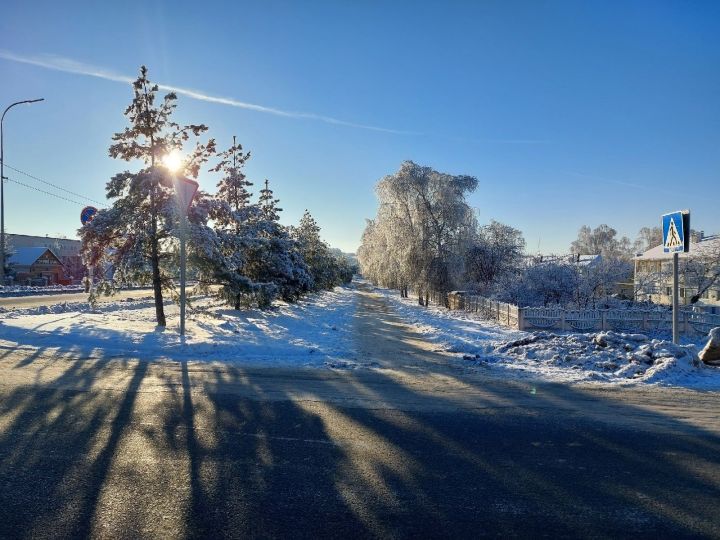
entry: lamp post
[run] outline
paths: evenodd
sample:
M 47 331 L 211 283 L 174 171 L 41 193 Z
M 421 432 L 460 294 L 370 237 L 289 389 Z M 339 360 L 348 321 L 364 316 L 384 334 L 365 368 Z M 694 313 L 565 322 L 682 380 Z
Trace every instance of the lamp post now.
M 4 158 L 3 135 L 3 123 L 6 113 L 13 107 L 17 105 L 34 103 L 45 100 L 42 98 L 37 99 L 20 101 L 13 103 L 6 108 L 0 118 L 0 285 L 5 285 L 5 239 L 4 216 L 4 182 L 6 178 L 4 175 Z

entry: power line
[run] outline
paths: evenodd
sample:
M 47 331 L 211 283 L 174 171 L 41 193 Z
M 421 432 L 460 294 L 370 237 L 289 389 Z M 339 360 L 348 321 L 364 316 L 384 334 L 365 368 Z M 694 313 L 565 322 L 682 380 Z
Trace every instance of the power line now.
M 6 163 L 4 165 L 5 167 L 23 175 L 37 181 L 49 186 L 60 191 L 62 191 L 74 196 L 92 202 L 101 206 L 105 206 L 104 204 L 98 201 L 92 199 L 80 194 L 71 191 L 61 187 L 21 170 L 11 166 Z M 48 193 L 41 190 L 37 190 L 46 193 Z M 19 183 L 16 179 L 14 182 Z M 31 186 L 25 186 L 28 187 L 33 187 Z
M 5 177 L 6 181 L 17 184 L 19 185 L 36 191 L 56 198 L 82 206 L 86 206 L 86 204 L 84 203 L 69 199 L 64 197 L 41 189 L 31 185 L 26 184 L 15 179 Z

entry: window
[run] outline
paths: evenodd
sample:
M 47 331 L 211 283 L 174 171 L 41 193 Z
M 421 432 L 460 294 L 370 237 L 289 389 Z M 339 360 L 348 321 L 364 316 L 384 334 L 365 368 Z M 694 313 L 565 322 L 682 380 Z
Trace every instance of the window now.
M 665 291 L 666 296 L 672 296 L 672 288 L 670 287 L 666 287 L 666 293 Z

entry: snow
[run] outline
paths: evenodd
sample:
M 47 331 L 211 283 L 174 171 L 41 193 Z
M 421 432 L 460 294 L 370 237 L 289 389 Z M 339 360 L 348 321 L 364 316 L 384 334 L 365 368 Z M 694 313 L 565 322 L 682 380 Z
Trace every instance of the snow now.
M 401 299 L 396 291 L 377 289 L 393 306 L 403 319 L 441 350 L 454 353 L 468 364 L 486 373 L 508 378 L 527 378 L 570 383 L 584 383 L 618 385 L 650 384 L 720 391 L 720 368 L 704 365 L 698 358 L 698 351 L 706 340 L 688 341 L 679 346 L 661 337 L 655 338 L 640 334 L 628 334 L 608 331 L 588 334 L 574 333 L 528 332 L 515 330 L 484 320 L 473 314 L 460 311 L 451 311 L 439 306 L 421 307 L 412 299 Z
M 171 325 L 165 329 L 155 327 L 154 303 L 150 300 L 132 300 L 101 304 L 94 310 L 85 302 L 57 304 L 11 311 L 0 310 L 0 348 L 7 350 L 21 349 L 32 353 L 90 358 L 122 357 L 148 360 L 219 362 L 241 366 L 277 366 L 342 368 L 373 367 L 359 360 L 353 322 L 356 316 L 357 289 L 352 285 L 309 295 L 295 304 L 276 302 L 274 309 L 235 311 L 208 297 L 194 297 L 188 310 L 187 334 L 184 340 L 177 334 L 178 308 L 173 304 L 166 304 L 166 312 Z M 384 296 L 396 313 L 438 350 L 451 354 L 450 364 L 492 377 L 533 379 L 571 383 L 615 385 L 667 385 L 709 390 L 720 390 L 720 367 L 706 366 L 697 359 L 704 340 L 674 345 L 662 336 L 612 332 L 578 333 L 524 332 L 512 329 L 484 320 L 474 314 L 447 310 L 439 306 L 421 307 L 412 299 L 401 299 L 396 291 L 374 289 Z
M 30 286 L 13 285 L 9 286 L 0 286 L 0 297 L 11 296 L 23 296 L 45 294 L 52 294 L 66 292 L 82 292 L 85 288 L 81 285 L 61 285 L 39 286 Z
M 352 323 L 356 296 L 350 287 L 337 287 L 332 291 L 312 294 L 295 304 L 277 303 L 274 309 L 263 311 L 257 310 L 235 311 L 209 298 L 195 298 L 189 308 L 184 341 L 178 334 L 178 307 L 172 303 L 165 306 L 168 321 L 176 323 L 163 330 L 155 326 L 153 301 L 131 301 L 102 304 L 94 311 L 85 303 L 67 303 L 6 312 L 0 316 L 0 349 L 23 348 L 53 354 L 105 358 L 122 356 L 150 360 L 221 362 L 246 366 L 355 367 L 353 356 Z
M 431 305 L 426 308 L 418 305 L 417 300 L 412 298 L 404 299 L 400 298 L 397 291 L 377 288 L 376 291 L 382 294 L 404 321 L 412 325 L 414 329 L 423 335 L 426 340 L 436 345 L 437 349 L 449 352 L 461 353 L 467 355 L 488 355 L 499 345 L 509 340 L 519 339 L 527 334 L 489 321 L 483 320 L 473 314 L 460 311 L 450 311 L 442 307 Z

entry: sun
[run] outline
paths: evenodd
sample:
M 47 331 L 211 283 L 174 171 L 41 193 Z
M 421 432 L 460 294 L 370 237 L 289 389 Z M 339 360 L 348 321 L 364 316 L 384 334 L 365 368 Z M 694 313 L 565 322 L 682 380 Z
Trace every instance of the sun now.
M 183 167 L 184 161 L 184 157 L 181 151 L 177 149 L 173 149 L 162 158 L 162 163 L 169 171 L 173 172 L 177 172 Z

